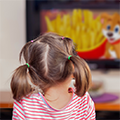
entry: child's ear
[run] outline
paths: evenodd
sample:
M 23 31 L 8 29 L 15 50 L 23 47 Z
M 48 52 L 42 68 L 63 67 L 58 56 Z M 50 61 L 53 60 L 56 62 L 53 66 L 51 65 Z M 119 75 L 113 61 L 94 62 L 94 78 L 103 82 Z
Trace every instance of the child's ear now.
M 72 73 L 71 77 L 74 78 L 74 75 Z

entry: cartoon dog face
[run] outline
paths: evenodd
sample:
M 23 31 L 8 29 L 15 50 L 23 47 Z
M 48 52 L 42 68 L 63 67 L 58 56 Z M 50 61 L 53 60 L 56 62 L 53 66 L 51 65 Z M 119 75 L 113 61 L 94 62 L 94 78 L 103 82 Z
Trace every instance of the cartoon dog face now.
M 111 16 L 105 13 L 104 12 L 101 16 L 101 18 L 104 20 L 103 25 L 102 29 L 103 27 L 102 31 L 104 35 L 108 40 L 110 43 L 114 43 L 115 42 L 119 39 L 120 39 L 120 15 L 117 13 L 116 13 Z

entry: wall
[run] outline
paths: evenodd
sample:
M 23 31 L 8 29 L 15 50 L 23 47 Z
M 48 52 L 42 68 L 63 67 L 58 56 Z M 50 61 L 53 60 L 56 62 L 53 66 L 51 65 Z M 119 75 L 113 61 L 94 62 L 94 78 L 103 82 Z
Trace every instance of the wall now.
M 22 46 L 24 45 L 26 41 L 25 30 L 25 0 L 0 0 L 0 91 L 9 91 L 10 89 L 10 80 L 12 73 L 17 66 L 18 68 L 19 63 L 18 59 L 18 55 L 20 51 Z

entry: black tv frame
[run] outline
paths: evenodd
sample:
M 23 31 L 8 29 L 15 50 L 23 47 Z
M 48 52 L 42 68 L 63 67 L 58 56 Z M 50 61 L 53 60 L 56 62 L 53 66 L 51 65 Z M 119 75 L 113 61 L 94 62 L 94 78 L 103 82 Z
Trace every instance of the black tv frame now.
M 50 1 L 42 0 L 44 1 L 36 0 L 26 0 L 26 42 L 30 41 L 30 40 L 34 39 L 40 35 L 41 34 L 40 27 L 40 10 L 47 9 L 56 9 L 54 8 L 61 9 L 71 9 L 75 8 L 88 9 L 112 9 L 118 9 L 118 13 L 119 12 L 120 4 L 116 2 L 99 2 L 101 3 L 95 2 L 87 2 L 87 5 L 86 2 L 73 1 L 69 1 L 71 0 L 65 2 L 55 1 Z M 92 70 L 101 69 L 109 70 L 110 69 L 120 69 L 120 59 L 111 60 L 109 59 L 101 60 L 90 59 L 92 60 L 86 59 L 87 62 Z

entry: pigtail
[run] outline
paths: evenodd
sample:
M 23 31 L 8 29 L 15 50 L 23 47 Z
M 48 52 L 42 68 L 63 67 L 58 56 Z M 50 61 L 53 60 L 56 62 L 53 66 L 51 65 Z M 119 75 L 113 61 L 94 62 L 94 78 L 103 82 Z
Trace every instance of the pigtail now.
M 72 56 L 70 59 L 72 62 L 74 66 L 74 74 L 73 74 L 75 78 L 75 85 L 74 85 L 76 89 L 75 93 L 79 96 L 82 97 L 86 92 L 86 90 L 87 92 L 91 84 L 91 75 L 90 70 L 86 62 L 81 58 L 77 56 Z
M 46 85 L 47 81 L 39 75 L 37 71 L 35 70 L 36 69 L 31 66 L 29 69 L 29 75 L 31 84 L 33 87 L 31 88 L 35 91 L 32 92 L 39 92 L 44 93 L 45 89 L 49 86 L 46 87 Z
M 13 94 L 13 98 L 16 100 L 19 100 L 17 101 L 21 100 L 21 98 L 26 96 L 27 95 L 32 91 L 31 88 L 30 83 L 29 85 L 28 72 L 27 73 L 28 66 L 27 65 L 23 65 L 19 67 L 14 71 L 13 77 L 12 75 L 11 85 L 11 89 Z
M 27 65 L 23 65 L 19 67 L 14 71 L 14 72 L 12 76 L 11 84 L 11 88 L 13 95 L 13 97 L 14 99 L 19 101 L 19 99 L 20 101 L 22 97 L 24 97 L 29 94 L 32 90 L 31 89 L 31 85 L 28 83 L 30 83 L 28 79 L 29 79 L 28 73 L 27 71 L 28 67 Z M 32 44 L 32 42 L 29 42 L 25 45 L 24 45 L 19 55 L 19 59 L 20 63 L 22 61 L 22 57 L 23 57 L 25 61 L 23 62 L 28 62 L 29 56 L 28 57 L 29 53 L 28 55 L 29 52 L 28 52 L 30 44 Z

